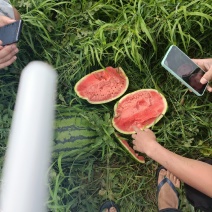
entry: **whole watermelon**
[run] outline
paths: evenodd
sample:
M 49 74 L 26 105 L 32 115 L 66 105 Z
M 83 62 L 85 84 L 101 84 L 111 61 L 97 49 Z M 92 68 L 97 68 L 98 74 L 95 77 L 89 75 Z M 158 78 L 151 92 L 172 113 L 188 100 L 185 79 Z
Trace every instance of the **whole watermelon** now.
M 57 109 L 55 125 L 55 136 L 54 140 L 53 153 L 52 155 L 53 159 L 62 158 L 62 162 L 70 162 L 77 161 L 77 162 L 86 160 L 90 156 L 94 154 L 99 148 L 101 145 L 101 139 L 99 139 L 98 132 L 90 127 L 93 125 L 90 122 L 89 118 L 85 113 L 67 108 L 61 108 L 61 107 Z

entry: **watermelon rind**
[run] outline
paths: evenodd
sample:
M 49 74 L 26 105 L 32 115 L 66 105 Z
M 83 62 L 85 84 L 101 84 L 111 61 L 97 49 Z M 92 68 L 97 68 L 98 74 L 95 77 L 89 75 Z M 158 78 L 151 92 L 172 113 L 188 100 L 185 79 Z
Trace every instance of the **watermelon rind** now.
M 101 104 L 110 102 L 118 98 L 123 95 L 126 91 L 129 85 L 129 80 L 123 69 L 120 67 L 115 68 L 111 67 L 106 67 L 105 69 L 101 69 L 96 71 L 91 72 L 91 73 L 86 75 L 77 82 L 74 88 L 75 91 L 77 95 L 81 98 L 86 100 L 91 104 Z M 90 99 L 86 96 L 81 95 L 79 91 L 79 87 L 87 77 L 93 74 L 97 74 L 108 70 L 106 69 L 109 68 L 116 69 L 117 72 L 119 72 L 121 77 L 124 78 L 125 82 L 125 87 L 122 88 L 121 92 L 117 95 L 113 97 L 108 98 L 104 100 L 96 101 L 94 101 Z M 113 87 L 115 86 L 111 87 L 111 90 L 116 88 Z M 92 82 L 91 83 L 92 85 Z
M 137 162 L 141 163 L 145 163 L 145 159 L 144 157 L 139 155 L 137 156 L 135 152 L 132 147 L 131 148 L 127 141 L 128 140 L 122 137 L 116 132 L 115 131 L 115 136 L 117 139 L 127 151 L 131 156 L 131 157 L 137 161 Z
M 113 127 L 119 132 L 125 134 L 132 134 L 136 132 L 134 131 L 127 131 L 123 130 L 118 126 L 117 125 L 115 121 L 116 117 L 118 117 L 117 111 L 118 105 L 122 103 L 125 99 L 131 95 L 133 96 L 134 95 L 137 93 L 145 91 L 154 92 L 155 92 L 161 96 L 163 101 L 164 107 L 164 108 L 160 115 L 150 124 L 146 125 L 142 128 L 140 128 L 141 130 L 147 128 L 149 128 L 157 123 L 165 114 L 167 110 L 168 106 L 166 99 L 163 94 L 162 94 L 155 89 L 142 89 L 135 91 L 124 96 L 114 105 L 114 116 L 112 120 Z

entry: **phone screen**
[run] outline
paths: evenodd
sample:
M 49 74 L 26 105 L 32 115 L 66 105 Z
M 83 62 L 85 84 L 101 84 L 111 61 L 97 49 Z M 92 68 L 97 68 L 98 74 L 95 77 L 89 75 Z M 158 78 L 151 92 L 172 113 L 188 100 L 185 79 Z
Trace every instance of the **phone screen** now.
M 185 82 L 189 85 L 196 91 L 200 94 L 202 94 L 204 91 L 207 84 L 204 84 L 204 85 L 200 83 L 200 80 L 205 73 L 202 69 L 201 69 L 184 53 L 176 46 L 172 46 L 164 62 L 164 64 L 176 74 Z

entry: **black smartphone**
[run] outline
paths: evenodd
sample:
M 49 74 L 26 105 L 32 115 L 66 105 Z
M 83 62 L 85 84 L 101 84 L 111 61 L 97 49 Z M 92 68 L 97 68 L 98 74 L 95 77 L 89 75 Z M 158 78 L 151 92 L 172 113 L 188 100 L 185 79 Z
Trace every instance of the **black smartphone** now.
M 161 63 L 163 67 L 167 70 L 180 81 L 198 96 L 202 96 L 206 88 L 207 84 L 202 84 L 201 85 L 200 80 L 205 73 L 202 69 L 198 66 L 183 52 L 176 46 L 172 45 L 168 50 Z
M 18 42 L 20 35 L 22 27 L 22 20 L 19 20 L 15 22 L 4 26 L 2 27 L 0 27 L 0 40 L 1 40 L 3 44 L 2 44 L 3 46 Z

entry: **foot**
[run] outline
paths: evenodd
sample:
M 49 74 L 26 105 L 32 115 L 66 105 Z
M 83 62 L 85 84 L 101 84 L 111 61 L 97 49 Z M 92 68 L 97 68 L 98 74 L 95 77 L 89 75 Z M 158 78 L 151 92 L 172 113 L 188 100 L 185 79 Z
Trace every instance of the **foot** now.
M 104 211 L 102 212 L 117 212 L 116 208 L 114 207 L 109 208 L 111 209 L 104 209 Z
M 178 209 L 178 202 L 179 200 L 176 194 L 173 190 L 168 183 L 165 183 L 161 188 L 161 189 L 158 196 L 158 209 L 161 210 L 167 208 L 173 208 Z M 164 178 L 164 177 L 168 178 L 173 184 L 176 188 L 178 188 L 180 187 L 180 183 L 179 179 L 175 177 L 172 173 L 167 170 L 167 172 L 165 169 L 161 169 L 160 173 L 159 171 L 158 181 L 158 185 Z
M 103 206 L 101 206 L 99 211 L 102 212 L 119 212 L 120 211 L 118 205 L 114 202 L 111 200 L 107 200 L 106 202 L 101 205 Z

